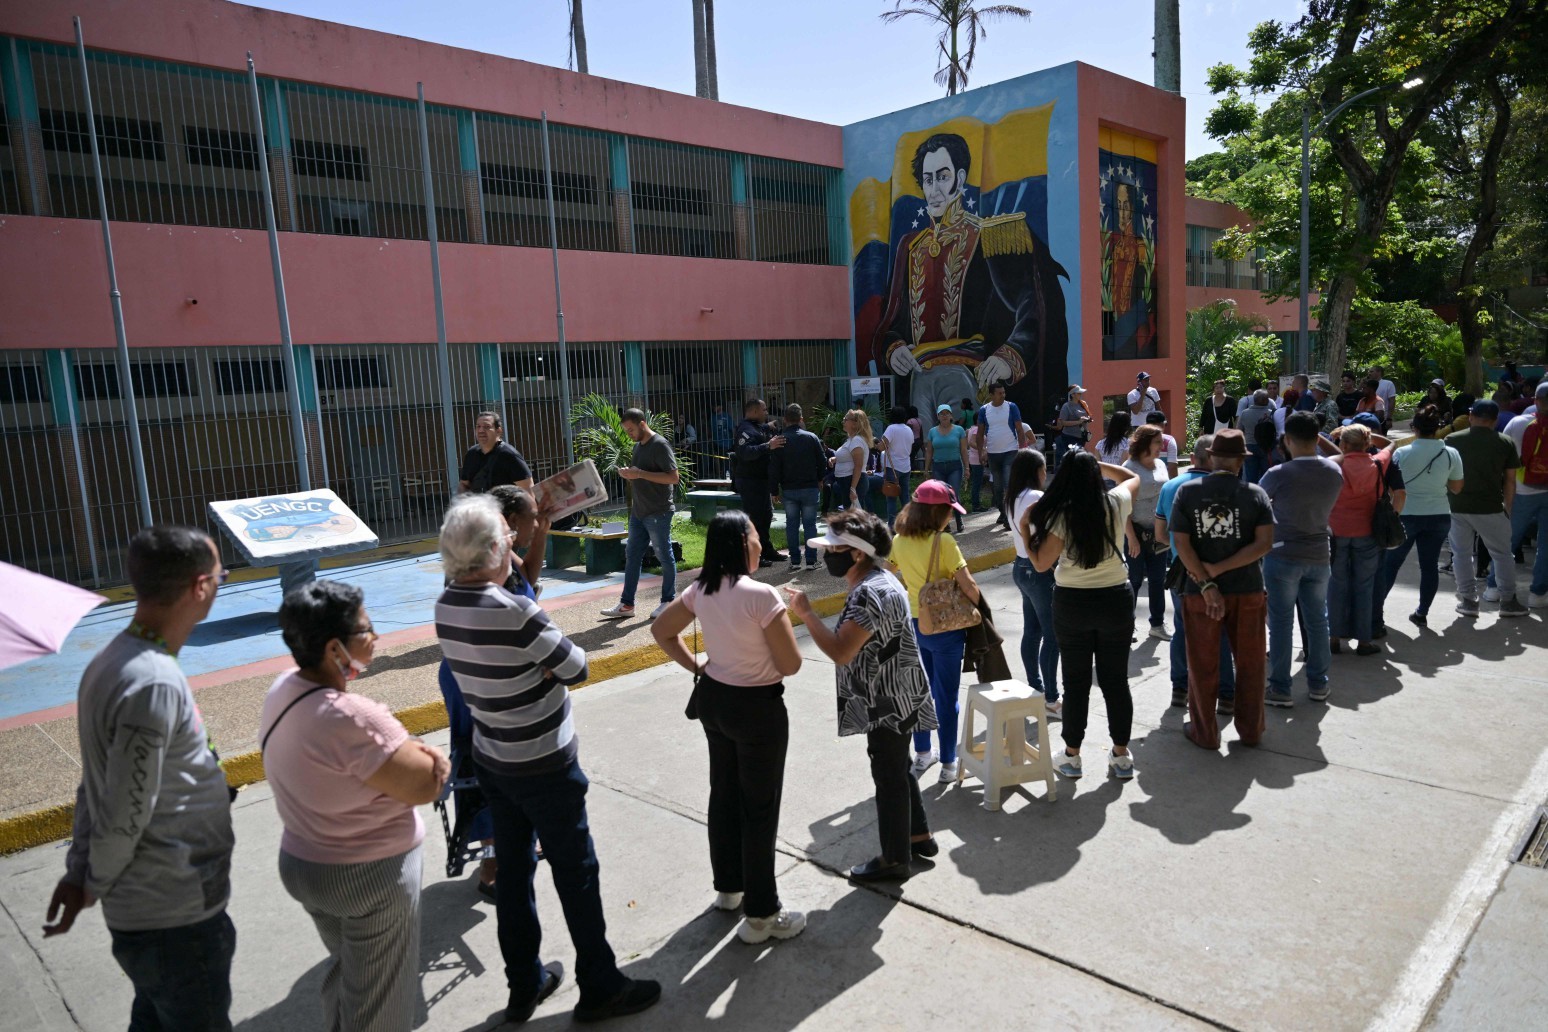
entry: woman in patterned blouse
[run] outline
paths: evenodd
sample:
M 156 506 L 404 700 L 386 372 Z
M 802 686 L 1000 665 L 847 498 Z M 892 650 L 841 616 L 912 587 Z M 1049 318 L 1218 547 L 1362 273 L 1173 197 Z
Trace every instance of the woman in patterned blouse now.
M 787 586 L 790 609 L 804 621 L 814 643 L 836 664 L 839 735 L 866 735 L 875 792 L 882 854 L 850 870 L 855 881 L 903 881 L 912 875 L 911 857 L 937 855 L 938 847 L 930 833 L 917 781 L 912 775 L 909 745 L 913 732 L 934 730 L 937 726 L 929 685 L 911 627 L 907 592 L 898 580 L 876 563 L 891 551 L 891 535 L 878 516 L 853 508 L 827 517 L 828 534 L 807 544 L 823 550 L 829 573 L 845 578 L 850 590 L 837 625 L 831 631 L 816 615 L 805 592 Z

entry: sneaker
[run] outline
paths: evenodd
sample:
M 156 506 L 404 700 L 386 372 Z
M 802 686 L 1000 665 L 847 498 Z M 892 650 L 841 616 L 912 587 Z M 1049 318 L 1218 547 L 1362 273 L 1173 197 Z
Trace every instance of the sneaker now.
M 912 775 L 917 778 L 919 777 L 939 760 L 939 756 L 936 751 L 932 750 L 926 753 L 916 755 L 911 770 Z
M 1528 615 L 1528 608 L 1520 602 L 1516 596 L 1512 595 L 1501 603 L 1499 613 L 1500 617 L 1519 617 Z
M 650 620 L 656 620 L 668 608 L 671 603 L 669 602 L 662 602 L 651 611 L 648 618 Z
M 1121 780 L 1128 780 L 1134 777 L 1135 772 L 1132 754 L 1120 754 L 1112 753 L 1109 757 L 1109 770 L 1111 775 Z
M 802 563 L 798 562 L 792 562 L 789 567 L 790 574 L 798 574 L 803 571 L 804 568 Z
M 1053 720 L 1058 720 L 1062 719 L 1062 703 L 1058 700 L 1051 702 L 1045 702 L 1045 712 L 1048 719 Z
M 1501 602 L 1501 595 L 1498 587 L 1486 587 L 1482 594 L 1482 601 L 1489 603 L 1497 603 Z
M 742 908 L 743 892 L 717 892 L 714 904 L 714 908 L 721 911 L 732 912 Z
M 1158 640 L 1167 641 L 1171 640 L 1172 634 L 1162 625 L 1152 625 L 1149 630 L 1149 636 Z
M 1427 628 L 1427 616 L 1416 611 L 1410 614 L 1408 619 L 1418 627 L 1423 628 Z
M 1284 693 L 1268 691 L 1265 696 L 1265 704 L 1269 706 L 1288 708 L 1293 706 L 1293 696 L 1289 693 Z
M 764 918 L 744 917 L 737 930 L 738 939 L 748 944 L 760 944 L 771 938 L 783 940 L 793 938 L 801 933 L 806 926 L 806 916 L 803 912 L 781 909 L 777 914 Z
M 659 981 L 627 978 L 622 989 L 609 1000 L 592 1002 L 582 1000 L 572 1011 L 573 1019 L 579 1023 L 599 1022 L 610 1018 L 637 1013 L 649 1008 L 659 1001 L 661 994 Z
M 1527 604 L 1529 608 L 1548 608 L 1548 592 L 1542 593 L 1530 593 L 1528 599 Z
M 1082 776 L 1081 756 L 1064 754 L 1059 759 L 1055 766 L 1057 772 L 1067 778 L 1078 779 Z
M 949 764 L 942 764 L 938 780 L 938 784 L 949 784 L 953 783 L 957 780 L 960 767 L 958 762 L 954 762 Z
M 1188 704 L 1188 689 L 1185 687 L 1174 687 L 1172 691 L 1170 706 L 1177 708 L 1186 708 Z
M 1324 682 L 1323 684 L 1311 687 L 1309 691 L 1309 700 L 1316 702 L 1323 702 L 1327 700 L 1330 694 L 1330 685 Z
M 1464 616 L 1477 617 L 1480 613 L 1479 604 L 1476 600 L 1465 598 L 1460 598 L 1456 607 L 1456 612 Z
M 505 1022 L 512 1024 L 522 1024 L 529 1020 L 539 1005 L 553 994 L 562 982 L 562 969 L 554 968 L 544 968 L 543 980 L 535 997 L 527 1001 L 509 1000 L 504 1016 Z
M 1217 715 L 1223 716 L 1234 717 L 1234 697 L 1217 697 Z
M 604 610 L 599 614 L 602 619 L 607 620 L 619 620 L 631 617 L 635 614 L 635 607 L 631 605 L 626 606 L 621 603 L 610 608 Z

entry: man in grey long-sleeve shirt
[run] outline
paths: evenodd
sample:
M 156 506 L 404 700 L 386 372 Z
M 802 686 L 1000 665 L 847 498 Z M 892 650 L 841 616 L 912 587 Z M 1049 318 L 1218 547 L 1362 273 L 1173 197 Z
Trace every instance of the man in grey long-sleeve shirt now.
M 138 598 L 134 621 L 94 658 L 83 676 L 77 703 L 82 772 L 65 872 L 50 901 L 45 937 L 68 932 L 80 910 L 101 899 L 115 958 L 136 987 L 130 1029 L 229 1030 L 229 974 L 236 934 L 226 914 L 233 838 L 229 789 L 175 654 L 209 612 L 224 574 L 216 545 L 201 530 L 164 525 L 140 531 L 131 542 L 127 567 Z

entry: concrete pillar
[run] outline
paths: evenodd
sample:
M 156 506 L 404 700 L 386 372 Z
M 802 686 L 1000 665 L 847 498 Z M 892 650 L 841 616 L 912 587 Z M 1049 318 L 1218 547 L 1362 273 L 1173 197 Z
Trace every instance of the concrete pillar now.
M 731 194 L 733 205 L 733 225 L 735 237 L 735 258 L 747 260 L 754 258 L 756 249 L 753 209 L 749 201 L 749 190 L 747 160 L 744 154 L 734 153 L 730 155 Z
M 469 233 L 469 241 L 473 243 L 487 243 L 487 231 L 482 193 L 482 180 L 477 138 L 476 112 L 459 109 L 456 112 L 462 192 Z
M 636 250 L 633 229 L 631 194 L 632 190 L 628 156 L 627 137 L 615 133 L 608 136 L 610 167 L 610 183 L 612 194 L 613 214 L 619 251 L 632 253 Z
M 0 46 L 0 87 L 3 93 L 9 124 L 9 141 L 15 165 L 21 211 L 36 216 L 47 216 L 53 214 L 48 186 L 36 94 L 29 51 L 14 39 L 6 39 Z
M 316 383 L 312 345 L 294 345 L 298 395 L 301 407 L 303 432 L 306 439 L 309 477 L 315 488 L 329 488 L 329 468 L 321 418 L 319 394 Z
M 264 134 L 268 152 L 266 156 L 274 193 L 275 218 L 280 231 L 296 231 L 297 225 L 294 186 L 290 163 L 291 143 L 287 103 L 281 83 L 274 79 L 259 78 L 264 123 Z
M 749 387 L 757 387 L 761 384 L 758 350 L 758 343 L 754 341 L 741 341 L 743 376 L 743 385 Z
M 46 373 L 48 378 L 52 420 L 62 466 L 61 476 L 69 506 L 72 545 L 68 580 L 74 583 L 96 582 L 99 578 L 95 569 L 96 547 L 92 517 L 92 500 L 76 455 L 78 444 L 84 451 L 84 443 L 78 440 L 79 399 L 72 373 L 72 353 L 67 350 L 44 351 Z
M 643 342 L 623 342 L 625 364 L 626 388 L 630 405 L 648 409 L 648 387 L 645 367 Z

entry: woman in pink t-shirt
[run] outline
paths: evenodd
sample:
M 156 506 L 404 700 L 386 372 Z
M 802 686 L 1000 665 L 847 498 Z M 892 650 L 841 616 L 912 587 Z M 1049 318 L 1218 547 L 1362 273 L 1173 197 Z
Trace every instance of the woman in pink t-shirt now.
M 775 848 L 789 730 L 781 680 L 799 671 L 801 660 L 784 601 L 775 589 L 752 578 L 761 546 L 758 534 L 743 511 L 727 511 L 714 516 L 707 530 L 704 562 L 699 578 L 654 621 L 653 636 L 668 656 L 697 676 L 688 715 L 701 722 L 708 742 L 710 763 L 709 838 L 717 908 L 745 914 L 737 934 L 747 944 L 794 937 L 805 928 L 805 915 L 782 908 L 775 882 Z M 708 656 L 702 664 L 679 637 L 695 620 L 702 625 L 702 637 Z
M 285 890 L 307 910 L 331 956 L 321 989 L 326 1027 L 410 1030 L 415 1012 L 418 982 L 419 904 L 424 827 L 414 807 L 437 799 L 449 773 L 449 763 L 441 752 L 412 737 L 383 704 L 349 691 L 346 685 L 372 661 L 376 637 L 357 587 L 322 579 L 289 592 L 282 603 L 278 622 L 298 668 L 281 675 L 266 693 L 260 723 L 260 740 L 266 772 L 284 826 L 278 867 Z

